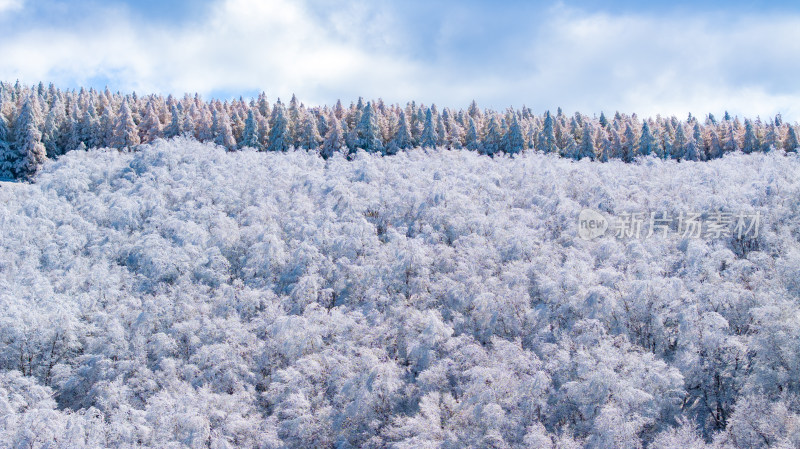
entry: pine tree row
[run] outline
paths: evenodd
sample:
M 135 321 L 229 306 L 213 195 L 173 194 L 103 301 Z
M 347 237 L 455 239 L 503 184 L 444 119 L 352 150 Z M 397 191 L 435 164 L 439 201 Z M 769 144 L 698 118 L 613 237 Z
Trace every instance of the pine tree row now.
M 0 82 L 0 177 L 26 178 L 32 175 L 47 158 L 54 158 L 68 151 L 96 147 L 130 148 L 161 138 L 189 136 L 201 141 L 212 141 L 230 150 L 249 147 L 264 151 L 286 151 L 292 147 L 317 151 L 326 158 L 337 152 L 351 153 L 361 150 L 390 154 L 414 147 L 458 149 L 464 148 L 489 155 L 500 153 L 514 154 L 530 149 L 577 159 L 632 161 L 635 157 L 649 155 L 680 160 L 707 160 L 734 151 L 750 152 L 775 150 L 794 151 L 799 147 L 797 126 L 783 122 L 780 116 L 767 120 L 734 118 L 726 114 L 721 121 L 710 114 L 701 121 L 691 115 L 686 119 L 659 116 L 642 120 L 635 115 L 616 114 L 609 120 L 602 112 L 599 118 L 575 113 L 572 117 L 563 113 L 535 115 L 528 107 L 503 111 L 481 110 L 474 102 L 465 110 L 441 109 L 411 102 L 403 106 L 386 104 L 381 100 L 352 103 L 346 108 L 339 100 L 334 106 L 306 107 L 293 96 L 288 105 L 278 101 L 271 105 L 263 93 L 253 100 L 205 101 L 198 95 L 179 98 L 150 95 L 145 97 L 85 89 L 64 91 L 41 83 L 35 87 Z

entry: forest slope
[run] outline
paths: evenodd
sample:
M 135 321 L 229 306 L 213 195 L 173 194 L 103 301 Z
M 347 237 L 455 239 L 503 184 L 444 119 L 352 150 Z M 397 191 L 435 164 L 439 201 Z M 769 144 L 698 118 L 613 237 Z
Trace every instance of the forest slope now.
M 556 447 L 798 447 L 800 443 L 800 158 L 794 153 L 733 154 L 703 163 L 646 158 L 633 163 L 576 161 L 535 152 L 492 158 L 468 151 L 410 150 L 390 158 L 359 152 L 351 162 L 337 153 L 326 161 L 312 152 L 227 152 L 213 145 L 177 138 L 144 146 L 132 154 L 111 150 L 75 151 L 45 165 L 32 184 L 0 185 L 0 447 L 39 447 L 46 442 L 89 447 Z M 592 241 L 578 238 L 578 215 L 587 207 L 611 217 L 659 211 L 677 217 L 696 212 L 709 221 L 716 212 L 759 214 L 758 235 L 684 237 L 676 226 L 650 237 L 616 238 L 612 231 Z

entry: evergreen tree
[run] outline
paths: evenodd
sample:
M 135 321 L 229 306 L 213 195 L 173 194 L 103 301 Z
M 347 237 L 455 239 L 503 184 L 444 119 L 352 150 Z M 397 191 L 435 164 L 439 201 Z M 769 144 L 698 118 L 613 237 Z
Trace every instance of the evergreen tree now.
M 576 160 L 580 160 L 580 149 L 578 144 L 576 140 L 571 133 L 565 133 L 565 143 L 563 151 L 563 156 Z
M 797 133 L 794 127 L 790 126 L 786 137 L 784 141 L 783 147 L 785 151 L 790 152 L 797 152 L 798 147 L 800 147 L 800 143 L 798 139 Z
M 684 132 L 683 124 L 679 123 L 675 130 L 675 135 L 673 139 L 672 146 L 672 152 L 671 157 L 676 160 L 685 159 L 685 152 L 687 143 L 687 139 Z
M 745 121 L 745 132 L 743 140 L 742 149 L 744 153 L 748 154 L 756 151 L 760 149 L 758 138 L 751 120 L 747 119 Z
M 158 115 L 152 102 L 148 102 L 146 113 L 140 126 L 140 140 L 144 143 L 149 143 L 163 136 L 162 127 Z
M 6 152 L 6 158 L 0 164 L 0 170 L 6 175 L 10 174 L 17 178 L 27 178 L 33 175 L 46 160 L 46 149 L 41 140 L 42 136 L 40 131 L 41 121 L 41 112 L 36 95 L 29 94 L 25 99 L 14 126 L 14 138 L 10 150 Z
M 325 137 L 320 153 L 322 157 L 326 159 L 332 156 L 334 152 L 341 151 L 345 146 L 344 135 L 340 121 L 341 120 L 336 119 L 335 115 L 330 119 L 331 124 Z
M 53 158 L 63 154 L 64 151 L 60 144 L 60 133 L 66 118 L 63 104 L 61 100 L 57 97 L 49 111 L 45 120 L 42 140 L 45 146 L 48 157 Z
M 298 141 L 299 128 L 301 125 L 301 114 L 299 102 L 294 94 L 292 94 L 287 112 L 287 127 L 289 131 L 289 140 L 293 146 Z
M 302 120 L 301 125 L 299 128 L 299 134 L 298 138 L 300 147 L 310 150 L 316 150 L 319 146 L 322 139 L 319 133 L 316 121 L 313 114 L 306 111 Z
M 723 139 L 723 149 L 725 153 L 729 153 L 737 151 L 740 149 L 739 143 L 738 143 L 736 130 L 734 126 L 730 123 L 730 120 L 726 120 L 726 121 L 723 125 L 724 134 Z
M 106 104 L 100 119 L 100 128 L 102 135 L 102 141 L 101 145 L 105 147 L 109 147 L 113 146 L 115 125 L 116 123 L 116 114 L 112 104 Z
M 613 150 L 612 148 L 613 144 L 607 133 L 605 128 L 602 126 L 598 132 L 599 136 L 598 143 L 598 160 L 601 162 L 609 162 L 611 154 Z
M 607 119 L 603 112 L 601 110 L 601 116 L 600 114 L 599 122 L 601 126 L 602 127 L 607 129 L 609 124 Z
M 214 130 L 214 122 L 211 110 L 209 109 L 214 107 L 202 103 L 201 106 L 197 109 L 198 115 L 195 121 L 196 139 L 202 142 L 213 142 L 216 137 Z
M 471 116 L 469 119 L 469 127 L 466 134 L 465 141 L 466 148 L 473 151 L 480 151 L 480 140 L 478 134 L 476 125 L 473 118 Z
M 214 139 L 214 143 L 225 148 L 230 151 L 236 149 L 236 141 L 234 139 L 229 116 L 224 110 L 215 108 L 213 113 L 212 124 Z
M 712 129 L 709 133 L 709 145 L 708 158 L 719 158 L 723 156 L 723 151 L 722 144 L 717 133 Z
M 273 108 L 273 114 L 270 133 L 268 150 L 284 152 L 290 148 L 290 137 L 286 113 L 283 104 L 278 101 Z
M 447 147 L 451 149 L 461 149 L 464 144 L 464 130 L 459 123 L 451 115 L 448 119 L 449 124 L 448 127 L 448 136 Z
M 99 122 L 93 100 L 90 99 L 87 106 L 82 115 L 79 126 L 79 141 L 84 143 L 89 148 L 93 148 L 99 146 L 99 141 L 101 140 L 98 135 L 99 126 Z
M 436 130 L 437 140 L 436 144 L 440 147 L 446 147 L 448 140 L 448 133 L 445 125 L 445 121 L 444 117 L 438 117 L 436 121 Z
M 667 121 L 664 125 L 661 134 L 663 152 L 660 156 L 664 159 L 669 159 L 673 157 L 674 150 L 673 149 L 673 134 L 671 122 Z
M 632 162 L 635 156 L 635 151 L 638 145 L 636 137 L 630 124 L 627 124 L 623 137 L 624 137 L 624 141 L 622 147 L 621 157 L 624 162 Z
M 242 134 L 242 138 L 239 144 L 239 148 L 253 148 L 259 151 L 263 149 L 260 142 L 259 137 L 258 121 L 256 119 L 254 109 L 248 110 L 248 114 Z
M 426 111 L 425 120 L 423 130 L 420 139 L 420 146 L 424 148 L 435 148 L 437 141 L 437 136 L 434 128 L 433 117 L 432 111 L 430 107 Z
M 480 119 L 482 114 L 475 100 L 474 101 L 473 99 L 468 108 L 468 115 L 473 119 Z
M 271 128 L 270 128 L 268 116 L 264 116 L 259 112 L 255 114 L 257 125 L 258 133 L 259 149 L 262 151 L 268 147 L 269 139 Z
M 3 107 L 2 95 L 0 95 L 0 178 L 13 178 L 14 174 L 13 170 L 14 160 L 11 156 L 10 134 L 8 126 L 2 112 Z
M 498 123 L 496 117 L 492 115 L 487 125 L 487 129 L 483 139 L 483 143 L 481 147 L 481 153 L 492 156 L 499 150 L 502 138 L 502 134 Z
M 781 140 L 778 133 L 778 128 L 772 123 L 767 124 L 767 131 L 764 137 L 763 141 L 761 145 L 761 152 L 767 152 L 776 149 L 781 148 L 780 141 Z
M 647 121 L 644 121 L 642 128 L 641 135 L 639 140 L 638 153 L 644 156 L 648 156 L 652 154 L 657 154 L 657 141 L 655 137 L 651 132 Z
M 412 147 L 412 137 L 409 129 L 409 125 L 404 112 L 400 110 L 399 117 L 398 128 L 390 144 L 392 148 L 389 152 L 394 153 L 398 150 L 404 150 Z
M 698 122 L 695 122 L 693 132 L 686 142 L 683 154 L 683 159 L 691 161 L 700 161 L 705 159 L 704 156 L 701 145 L 702 139 L 701 131 Z
M 596 159 L 596 151 L 594 139 L 594 128 L 592 124 L 588 122 L 584 123 L 581 141 L 579 147 L 578 159 L 584 158 L 588 158 L 592 160 Z
M 177 105 L 173 104 L 170 111 L 171 115 L 171 119 L 170 123 L 164 130 L 164 136 L 167 138 L 172 138 L 180 135 L 183 133 L 182 126 L 182 120 L 180 112 Z
M 384 148 L 380 136 L 380 131 L 377 117 L 371 102 L 367 102 L 361 115 L 361 119 L 357 128 L 357 136 L 358 140 L 357 147 L 363 149 L 368 152 L 382 152 Z
M 558 152 L 558 148 L 556 144 L 556 138 L 554 130 L 554 121 L 549 111 L 546 110 L 543 128 L 539 135 L 538 141 L 535 149 L 548 153 L 553 153 Z
M 516 154 L 521 152 L 525 149 L 526 145 L 522 130 L 516 115 L 514 115 L 511 122 L 511 125 L 502 140 L 502 150 L 509 154 Z
M 130 148 L 140 144 L 138 128 L 134 121 L 133 116 L 128 104 L 128 100 L 124 100 L 117 115 L 117 121 L 115 126 L 114 135 L 113 146 L 120 149 L 125 148 Z

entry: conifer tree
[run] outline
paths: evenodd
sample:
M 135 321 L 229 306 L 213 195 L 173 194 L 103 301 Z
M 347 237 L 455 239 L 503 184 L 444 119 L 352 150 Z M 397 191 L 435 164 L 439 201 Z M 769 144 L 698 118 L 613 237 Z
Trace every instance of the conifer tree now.
M 601 162 L 608 162 L 610 159 L 612 151 L 612 142 L 605 128 L 602 127 L 598 130 L 599 138 L 597 139 L 598 143 L 597 147 L 598 153 L 597 161 L 598 160 Z
M 691 161 L 699 161 L 705 159 L 703 153 L 701 145 L 702 139 L 701 131 L 698 122 L 695 121 L 692 135 L 687 139 L 683 155 L 683 159 Z
M 412 147 L 412 139 L 405 113 L 401 110 L 399 114 L 398 128 L 391 142 L 392 149 L 391 151 L 393 154 L 397 150 L 404 150 Z
M 36 95 L 30 93 L 25 99 L 14 126 L 14 139 L 5 159 L 0 165 L 0 170 L 17 178 L 27 178 L 33 175 L 46 160 L 46 149 L 41 140 L 42 135 L 39 129 L 41 125 L 41 112 Z
M 152 101 L 148 103 L 146 112 L 140 127 L 140 139 L 142 143 L 149 143 L 163 136 L 161 123 Z
M 780 142 L 780 138 L 778 134 L 778 128 L 772 123 L 767 124 L 767 131 L 762 142 L 761 147 L 761 152 L 767 152 L 781 147 Z
M 576 160 L 580 159 L 580 153 L 579 146 L 576 140 L 571 133 L 565 133 L 565 145 L 563 151 L 563 156 Z
M 717 133 L 712 129 L 709 133 L 709 145 L 708 158 L 719 158 L 723 156 L 723 151 L 722 144 Z
M 608 128 L 608 121 L 606 117 L 602 111 L 599 119 L 599 124 L 604 128 Z
M 341 121 L 335 118 L 335 112 L 330 121 L 331 123 L 328 128 L 328 132 L 325 137 L 320 153 L 322 157 L 326 159 L 332 156 L 336 152 L 340 152 L 345 146 L 344 134 L 342 128 Z
M 435 148 L 437 141 L 437 136 L 434 128 L 433 117 L 432 113 L 431 108 L 427 108 L 426 112 L 424 125 L 422 133 L 420 137 L 420 146 L 424 148 Z
M 785 151 L 790 152 L 796 152 L 800 146 L 800 142 L 798 140 L 797 132 L 794 127 L 790 126 L 786 137 L 784 141 L 783 147 Z
M 675 133 L 672 144 L 672 150 L 671 157 L 677 160 L 684 159 L 687 141 L 683 128 L 683 124 L 679 123 L 675 130 Z
M 13 178 L 14 176 L 13 164 L 14 160 L 11 156 L 10 131 L 2 112 L 2 96 L 0 96 L 0 178 Z
M 635 151 L 638 145 L 636 137 L 630 124 L 626 124 L 626 128 L 623 137 L 624 137 L 624 141 L 622 145 L 621 157 L 624 162 L 632 162 L 635 156 Z
M 363 149 L 368 152 L 382 152 L 384 148 L 380 136 L 380 131 L 376 114 L 371 102 L 368 101 L 362 112 L 360 121 L 357 128 L 357 147 Z
M 271 128 L 269 136 L 269 141 L 268 150 L 284 152 L 290 148 L 290 137 L 286 113 L 283 104 L 278 101 L 273 108 L 273 114 Z
M 466 134 L 465 141 L 465 145 L 467 149 L 474 151 L 479 151 L 481 146 L 480 141 L 478 134 L 476 125 L 473 118 L 471 116 L 469 119 L 469 127 Z
M 242 138 L 239 144 L 239 148 L 253 148 L 260 151 L 263 149 L 259 140 L 259 135 L 258 122 L 255 116 L 254 109 L 248 110 L 248 114 L 242 134 Z M 255 111 L 259 111 L 256 108 Z
M 584 158 L 588 158 L 592 160 L 596 159 L 596 149 L 594 139 L 594 127 L 588 120 L 584 125 L 581 140 L 579 147 L 578 159 Z
M 549 111 L 546 110 L 543 128 L 539 134 L 538 141 L 536 147 L 537 149 L 546 153 L 554 153 L 558 152 L 558 148 L 556 144 L 556 138 L 554 130 L 554 121 Z
M 124 100 L 117 115 L 117 121 L 115 126 L 114 135 L 113 146 L 120 149 L 133 147 L 140 144 L 139 134 L 137 125 L 135 123 L 127 100 Z
M 502 138 L 502 132 L 495 116 L 493 114 L 488 122 L 486 131 L 481 148 L 481 153 L 492 156 L 499 150 Z
M 305 111 L 299 128 L 298 143 L 299 147 L 309 150 L 316 150 L 322 140 L 318 130 L 317 124 L 313 114 Z
M 525 149 L 526 145 L 522 130 L 516 115 L 513 115 L 510 127 L 504 136 L 502 142 L 502 150 L 509 154 L 516 154 L 521 152 Z
M 177 105 L 173 104 L 170 109 L 170 123 L 164 130 L 164 134 L 165 138 L 171 138 L 179 136 L 183 133 L 182 124 L 182 120 L 180 112 Z
M 236 142 L 234 138 L 228 114 L 224 110 L 215 108 L 213 112 L 212 127 L 214 138 L 214 143 L 223 147 L 230 151 L 236 149 Z
M 742 147 L 743 152 L 747 154 L 754 152 L 760 149 L 760 147 L 757 135 L 751 120 L 747 119 L 745 121 L 745 130 Z
M 653 154 L 657 154 L 657 141 L 655 137 L 650 130 L 648 122 L 644 121 L 642 128 L 641 135 L 639 141 L 638 151 L 640 155 L 647 156 Z
M 54 158 L 64 153 L 59 141 L 60 133 L 66 118 L 63 104 L 60 98 L 56 97 L 53 104 L 47 114 L 45 121 L 42 140 L 45 146 L 48 158 Z M 104 143 L 99 144 L 103 145 Z

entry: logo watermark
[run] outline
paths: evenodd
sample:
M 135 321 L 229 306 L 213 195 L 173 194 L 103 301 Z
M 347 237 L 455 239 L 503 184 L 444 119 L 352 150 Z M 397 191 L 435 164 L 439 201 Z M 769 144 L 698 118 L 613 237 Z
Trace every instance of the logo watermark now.
M 580 212 L 578 219 L 578 236 L 585 240 L 592 240 L 602 236 L 609 232 L 618 239 L 647 239 L 655 235 L 663 235 L 674 234 L 684 238 L 711 239 L 734 237 L 741 239 L 758 237 L 761 220 L 760 212 L 749 213 L 743 212 L 736 213 L 716 212 L 705 214 L 694 212 L 680 212 L 675 217 L 663 212 L 626 212 L 609 217 L 594 209 L 585 209 Z

